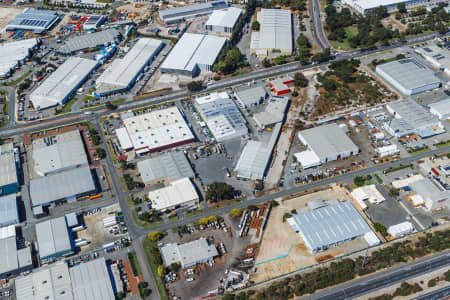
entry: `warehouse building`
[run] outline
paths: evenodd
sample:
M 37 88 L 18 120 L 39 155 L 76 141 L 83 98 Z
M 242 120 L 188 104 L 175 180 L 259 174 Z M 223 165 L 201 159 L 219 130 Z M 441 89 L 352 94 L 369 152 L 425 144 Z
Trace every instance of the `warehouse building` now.
M 189 5 L 180 7 L 176 7 L 165 9 L 159 11 L 159 15 L 162 21 L 166 24 L 171 24 L 181 22 L 198 16 L 205 15 L 212 13 L 214 10 L 227 8 L 228 6 L 227 1 L 220 0 L 218 1 L 214 1 L 197 4 Z
M 110 94 L 124 91 L 133 86 L 137 79 L 139 74 L 142 72 L 147 65 L 152 63 L 164 45 L 160 40 L 148 38 L 141 38 L 124 57 L 115 59 L 101 75 L 96 81 L 96 87 L 95 96 L 104 96 Z
M 72 37 L 65 42 L 57 51 L 58 52 L 65 55 L 72 55 L 84 50 L 88 50 L 90 51 L 106 45 L 120 42 L 121 36 L 120 32 L 115 29 L 109 29 L 93 33 L 88 33 Z
M 138 161 L 137 166 L 142 179 L 145 184 L 168 183 L 172 182 L 185 177 L 193 179 L 194 175 L 191 165 L 183 152 L 168 152 L 154 157 Z
M 235 26 L 242 12 L 242 9 L 234 7 L 227 7 L 229 8 L 218 10 L 214 10 L 205 25 L 206 27 L 206 31 L 218 34 L 222 34 L 224 35 L 231 36 L 233 32 Z
M 49 262 L 65 256 L 73 254 L 73 241 L 66 222 L 66 218 L 63 216 L 38 223 L 35 225 L 38 248 L 41 263 Z
M 419 197 L 422 199 L 415 199 L 417 203 L 424 203 L 425 208 L 430 211 L 446 209 L 450 208 L 450 190 L 442 190 L 428 178 L 423 178 L 425 179 L 418 180 L 409 184 L 410 189 L 412 190 L 414 194 L 409 196 Z
M 83 30 L 89 30 L 98 28 L 107 20 L 106 16 L 96 15 L 92 15 L 88 17 L 88 18 L 83 24 Z
M 203 34 L 184 33 L 161 65 L 161 73 L 171 73 L 193 77 L 197 76 L 201 72 L 213 72 L 213 66 L 226 42 L 227 38 Z
M 411 9 L 415 7 L 427 5 L 429 2 L 429 0 L 343 0 L 343 3 L 349 6 L 359 13 L 364 15 L 382 6 L 386 8 L 389 13 L 397 11 L 397 4 L 404 3 L 407 9 Z M 442 2 L 442 0 L 437 0 L 437 2 Z
M 415 51 L 441 71 L 447 73 L 445 74 L 450 75 L 450 51 L 444 47 L 440 47 L 435 44 L 429 44 L 424 47 L 416 49 Z
M 17 68 L 30 58 L 32 51 L 39 47 L 40 41 L 35 38 L 31 38 L 33 39 L 28 39 L 12 42 L 0 44 L 0 78 L 6 78 L 12 74 L 13 70 Z
M 260 30 L 257 32 L 252 32 L 250 47 L 251 53 L 256 55 L 260 58 L 262 58 L 273 55 L 279 56 L 280 55 L 292 55 L 293 45 L 292 38 L 292 23 L 290 10 L 278 9 L 266 9 L 262 8 L 257 14 L 257 19 L 260 24 Z
M 17 245 L 16 236 L 16 229 L 14 225 L 3 227 L 0 228 L 0 252 L 2 256 L 2 259 L 0 259 L 0 279 L 5 279 L 12 276 L 25 272 L 32 270 L 33 266 L 30 247 L 18 249 Z
M 391 145 L 390 145 L 379 147 L 375 149 L 377 154 L 379 158 L 382 158 L 395 155 L 399 155 L 400 154 L 400 150 L 398 149 L 397 145 L 393 144 Z
M 319 252 L 346 242 L 362 237 L 366 237 L 367 234 L 373 238 L 373 232 L 365 221 L 349 201 L 345 201 L 335 204 L 325 205 L 321 205 L 316 208 L 310 206 L 312 210 L 302 213 L 298 213 L 287 219 L 289 224 L 295 232 L 299 233 L 309 250 L 313 253 Z M 369 244 L 377 244 L 375 242 L 367 240 Z
M 417 60 L 412 58 L 407 58 L 399 60 L 377 65 L 376 72 L 388 83 L 403 94 L 406 95 L 413 95 L 439 88 L 441 85 L 439 78 L 435 76 L 432 70 Z
M 171 210 L 179 207 L 196 208 L 199 202 L 199 197 L 195 187 L 188 176 L 171 182 L 167 186 L 149 192 L 148 196 L 150 201 L 152 205 L 152 209 L 155 209 L 159 211 Z
M 386 105 L 386 109 L 393 117 L 392 119 L 385 122 L 383 126 L 390 134 L 396 137 L 407 136 L 405 135 L 415 134 L 423 138 L 425 138 L 446 132 L 442 124 L 438 118 L 432 114 L 424 107 L 412 99 L 407 100 L 403 100 L 392 102 Z
M 450 98 L 434 103 L 428 105 L 430 112 L 431 113 L 436 116 L 441 120 L 448 120 L 450 117 Z
M 371 185 L 365 186 L 354 189 L 351 194 L 352 195 L 363 210 L 367 208 L 367 205 L 363 201 L 367 201 L 372 204 L 378 204 L 384 202 L 385 200 L 384 196 L 379 192 L 375 185 Z
M 97 66 L 97 62 L 87 59 L 76 57 L 70 57 L 37 88 L 30 95 L 30 99 L 35 109 L 39 110 L 60 105 L 62 105 L 68 101 L 72 95 L 85 81 L 91 73 Z
M 149 152 L 155 152 L 191 143 L 195 141 L 194 135 L 192 133 L 183 116 L 175 105 L 166 109 L 155 110 L 150 112 L 127 118 L 122 120 L 125 130 L 117 130 L 117 136 L 122 149 L 129 149 L 134 148 L 137 154 L 143 154 Z
M 395 225 L 390 226 L 387 230 L 388 234 L 392 236 L 393 237 L 400 237 L 413 232 L 415 231 L 415 227 L 414 226 L 411 222 L 406 221 Z
M 226 92 L 215 92 L 205 96 L 196 98 L 194 104 L 203 119 L 206 123 L 209 129 L 217 141 L 221 141 L 238 137 L 248 134 L 248 129 L 246 125 L 246 121 L 237 106 L 230 98 Z
M 300 141 L 309 149 L 296 155 L 298 161 L 302 166 L 304 168 L 320 165 L 320 164 L 348 157 L 359 153 L 359 149 L 353 142 L 337 124 L 333 123 L 333 124 L 324 125 L 313 128 L 300 131 L 298 134 Z
M 24 10 L 24 12 L 14 18 L 6 27 L 6 31 L 19 30 L 30 30 L 35 33 L 40 34 L 45 32 L 51 28 L 59 19 L 56 11 L 46 10 L 40 10 L 29 8 Z
M 265 89 L 263 85 L 259 82 L 255 83 L 250 83 L 246 85 L 242 85 L 234 88 L 234 96 L 238 104 L 242 108 L 247 108 L 251 107 L 256 106 L 261 103 L 267 98 L 268 94 Z
M 253 118 L 260 129 L 264 129 L 268 127 L 272 126 L 277 123 L 284 121 L 285 116 L 290 100 L 286 97 L 272 97 L 269 102 L 264 111 L 259 112 L 254 114 Z
M 47 176 L 33 179 L 30 182 L 30 195 L 33 208 L 39 207 L 42 208 L 62 202 L 68 202 L 75 201 L 77 198 L 91 194 L 96 192 L 96 188 L 93 179 L 89 165 L 77 168 L 71 169 L 51 174 Z
M 10 195 L 2 196 L 0 198 L 0 227 L 17 224 L 20 222 L 19 217 L 17 203 L 17 199 L 15 194 L 8 194 Z
M 286 77 L 279 77 L 273 80 L 269 83 L 272 88 L 273 92 L 278 96 L 290 93 L 291 91 L 289 86 L 288 85 L 292 83 L 293 83 L 293 78 L 289 76 L 284 76 Z
M 249 140 L 241 153 L 241 154 L 235 168 L 235 172 L 238 178 L 253 180 L 263 180 L 271 160 L 272 156 L 273 150 L 277 142 L 279 135 L 281 131 L 282 124 L 278 122 L 274 127 L 272 131 L 270 139 L 266 142 L 260 141 L 255 141 Z
M 8 143 L 6 144 L 0 145 L 0 195 L 5 195 L 17 192 L 19 187 L 17 175 L 16 164 L 14 152 L 14 148 L 12 143 Z
M 89 165 L 81 135 L 78 129 L 75 130 L 56 135 L 33 140 L 32 145 L 32 157 L 34 164 L 34 171 L 41 176 L 46 176 L 50 174 L 70 169 Z
M 162 246 L 160 250 L 165 266 L 169 266 L 173 263 L 180 263 L 183 269 L 191 267 L 197 264 L 205 263 L 209 261 L 215 259 L 213 258 L 219 255 L 219 254 L 214 244 L 210 244 L 206 238 L 200 238 L 200 239 L 179 245 L 174 243 L 170 243 Z

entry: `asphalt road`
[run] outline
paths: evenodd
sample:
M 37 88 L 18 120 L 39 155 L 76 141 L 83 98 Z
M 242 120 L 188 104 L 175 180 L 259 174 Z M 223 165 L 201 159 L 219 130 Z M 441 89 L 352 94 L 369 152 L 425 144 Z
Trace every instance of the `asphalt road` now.
M 338 300 L 351 299 L 365 295 L 376 290 L 388 287 L 392 285 L 435 270 L 450 266 L 450 250 L 442 253 L 406 264 L 390 268 L 386 271 L 356 280 L 310 295 L 296 299 L 309 300 Z M 420 299 L 431 299 L 424 296 L 426 298 L 417 298 Z
M 323 50 L 327 48 L 328 48 L 332 49 L 333 47 L 329 42 L 323 30 L 323 25 L 321 21 L 320 6 L 319 0 L 312 0 L 311 2 L 310 0 L 311 19 L 313 26 L 313 33 L 316 40 L 322 49 Z
M 432 300 L 449 299 L 450 297 L 450 284 L 445 287 L 442 288 L 428 293 L 415 298 L 413 299 L 416 300 Z

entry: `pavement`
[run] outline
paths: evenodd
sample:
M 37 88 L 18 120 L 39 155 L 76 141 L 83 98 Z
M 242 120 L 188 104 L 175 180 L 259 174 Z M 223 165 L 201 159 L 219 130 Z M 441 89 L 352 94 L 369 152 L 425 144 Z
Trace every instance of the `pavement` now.
M 450 285 L 447 286 L 442 288 L 425 294 L 415 298 L 412 299 L 416 300 L 431 300 L 448 299 L 450 296 Z

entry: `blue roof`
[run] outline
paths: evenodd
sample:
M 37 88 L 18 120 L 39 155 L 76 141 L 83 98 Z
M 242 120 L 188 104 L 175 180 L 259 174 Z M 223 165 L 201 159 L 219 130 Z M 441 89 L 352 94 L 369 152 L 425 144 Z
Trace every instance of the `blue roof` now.
M 21 14 L 16 17 L 8 24 L 7 29 L 32 29 L 37 32 L 41 32 L 48 29 L 53 23 L 57 20 L 58 16 L 55 11 L 40 10 L 32 9 L 28 9 Z

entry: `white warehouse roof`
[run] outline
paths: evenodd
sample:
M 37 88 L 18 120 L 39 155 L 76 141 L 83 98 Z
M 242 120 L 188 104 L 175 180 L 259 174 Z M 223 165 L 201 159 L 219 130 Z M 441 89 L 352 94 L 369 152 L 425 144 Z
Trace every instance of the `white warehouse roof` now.
M 0 196 L 0 227 L 19 223 L 19 219 L 17 203 L 16 194 L 11 194 L 4 196 Z
M 292 27 L 291 14 L 290 10 L 278 9 L 261 9 L 260 14 L 260 32 L 253 32 L 251 38 L 251 48 L 256 49 L 283 49 L 292 50 Z
M 205 25 L 208 26 L 216 26 L 233 28 L 236 23 L 237 22 L 242 11 L 242 9 L 235 7 L 227 7 L 229 8 L 219 10 L 215 10 L 211 15 Z
M 200 239 L 179 245 L 173 243 L 164 245 L 161 249 L 161 254 L 164 262 L 166 266 L 170 266 L 170 264 L 179 262 L 185 268 L 196 264 L 201 263 L 213 258 L 219 254 L 216 248 L 213 244 L 209 244 L 205 237 Z
M 165 153 L 155 157 L 142 160 L 138 161 L 137 166 L 142 178 L 144 183 L 149 183 L 160 180 L 166 179 L 170 182 L 180 179 L 184 177 L 194 178 L 194 173 L 191 166 L 184 153 L 180 151 L 181 152 L 171 152 Z
M 115 59 L 96 81 L 96 92 L 100 94 L 107 92 L 111 92 L 124 89 L 129 88 L 146 65 L 156 56 L 163 46 L 162 41 L 150 38 L 141 38 L 124 57 Z
M 52 219 L 39 223 L 35 224 L 37 244 L 38 243 L 39 256 L 43 259 L 54 256 L 63 255 L 72 252 L 72 245 L 70 239 L 65 216 Z
M 8 143 L 6 144 L 0 145 L 0 187 L 2 187 L 10 184 L 17 183 L 17 177 L 16 166 L 13 148 L 13 143 Z
M 0 77 L 4 77 L 8 75 L 12 69 L 13 69 L 26 59 L 30 54 L 31 50 L 38 46 L 39 41 L 35 38 L 32 38 L 8 43 L 0 44 Z
M 450 98 L 434 103 L 428 105 L 429 108 L 431 113 L 435 115 L 440 119 L 448 119 L 450 116 Z
M 387 231 L 391 236 L 396 237 L 397 237 L 413 232 L 415 229 L 414 225 L 410 222 L 406 221 L 395 225 L 390 226 L 387 230 Z
M 155 190 L 149 192 L 149 198 L 152 203 L 152 208 L 158 210 L 163 210 L 172 208 L 179 205 L 192 205 L 198 203 L 199 197 L 195 188 L 191 181 L 188 177 L 184 177 L 184 178 L 171 182 L 168 186 Z
M 97 62 L 87 59 L 76 57 L 70 57 L 37 88 L 30 95 L 30 99 L 36 109 L 43 109 L 54 106 L 63 104 L 67 98 L 87 77 L 95 68 L 97 66 Z
M 185 71 L 191 73 L 195 73 L 196 68 L 201 67 L 197 65 L 205 65 L 212 66 L 216 60 L 217 57 L 220 53 L 226 41 L 227 38 L 209 35 L 188 33 L 184 33 L 161 65 L 161 69 L 167 71 Z

